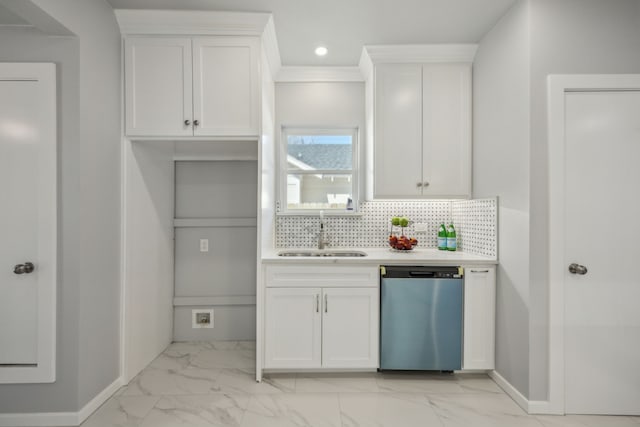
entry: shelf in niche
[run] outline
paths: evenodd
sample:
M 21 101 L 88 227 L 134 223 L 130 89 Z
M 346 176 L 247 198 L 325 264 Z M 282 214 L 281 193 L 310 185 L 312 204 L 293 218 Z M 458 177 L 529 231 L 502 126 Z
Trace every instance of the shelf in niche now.
M 177 296 L 173 298 L 173 306 L 201 306 L 208 305 L 221 306 L 244 305 L 255 305 L 256 301 L 256 296 L 246 295 L 248 296 L 195 296 L 183 297 Z
M 257 227 L 257 219 L 253 217 L 251 218 L 174 218 L 174 227 L 178 228 L 195 227 Z

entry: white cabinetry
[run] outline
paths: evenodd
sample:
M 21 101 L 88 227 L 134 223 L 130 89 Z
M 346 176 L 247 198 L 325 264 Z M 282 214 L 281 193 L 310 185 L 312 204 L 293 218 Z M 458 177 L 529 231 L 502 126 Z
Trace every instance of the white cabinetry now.
M 495 314 L 496 280 L 495 267 L 465 267 L 464 317 L 463 369 L 468 370 L 479 369 L 486 370 L 495 368 Z
M 267 288 L 265 295 L 266 311 L 265 334 L 265 358 L 267 362 L 264 366 L 276 368 L 300 368 L 319 367 L 321 363 L 321 315 L 320 308 L 321 288 Z
M 257 136 L 259 123 L 259 38 L 253 37 L 218 36 L 214 37 L 128 37 L 125 41 L 125 99 L 126 135 L 131 136 Z
M 374 67 L 374 127 L 373 198 L 470 197 L 471 191 L 471 63 L 448 63 L 404 64 L 379 64 Z
M 285 369 L 298 368 L 337 368 L 372 369 L 378 367 L 378 335 L 379 297 L 377 267 L 329 266 L 268 266 L 266 270 L 264 353 L 264 367 Z

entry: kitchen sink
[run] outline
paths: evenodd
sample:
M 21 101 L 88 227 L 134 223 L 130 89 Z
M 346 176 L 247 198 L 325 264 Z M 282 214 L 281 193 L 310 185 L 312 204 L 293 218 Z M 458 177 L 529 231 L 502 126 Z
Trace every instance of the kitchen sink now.
M 295 250 L 293 251 L 282 251 L 278 252 L 278 256 L 287 257 L 364 257 L 368 255 L 365 252 L 357 251 L 324 251 L 302 250 Z

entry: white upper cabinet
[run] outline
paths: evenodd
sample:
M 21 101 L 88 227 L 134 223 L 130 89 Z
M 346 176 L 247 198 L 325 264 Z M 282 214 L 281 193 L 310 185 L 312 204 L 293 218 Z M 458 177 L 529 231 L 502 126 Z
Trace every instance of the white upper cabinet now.
M 428 45 L 414 49 L 410 47 L 367 47 L 370 57 L 364 71 L 367 76 L 367 105 L 372 135 L 367 135 L 370 166 L 368 174 L 368 197 L 373 199 L 404 198 L 469 198 L 471 194 L 471 68 L 475 45 L 448 46 Z
M 259 44 L 257 38 L 235 37 L 202 37 L 193 40 L 193 49 L 194 55 L 193 66 L 194 120 L 198 120 L 198 125 L 194 127 L 194 135 L 217 135 L 242 136 L 258 134 L 259 68 Z
M 215 137 L 234 136 L 257 136 L 259 132 L 259 39 L 255 37 L 212 36 L 208 37 L 130 37 L 125 40 L 125 61 L 126 135 L 131 136 L 171 137 L 180 136 L 210 136 Z
M 422 91 L 423 95 L 422 124 L 423 133 L 422 138 L 422 196 L 439 197 L 454 197 L 471 198 L 471 192 L 471 64 L 428 64 L 422 66 Z
M 422 71 L 421 66 L 408 64 L 383 64 L 376 68 L 375 97 L 375 146 L 374 159 L 375 194 L 377 198 L 398 197 L 417 197 L 422 195 L 421 186 L 416 185 L 422 182 Z
M 193 136 L 191 123 L 193 115 L 192 110 L 192 73 L 191 42 L 190 38 L 131 38 L 125 40 L 125 94 L 126 134 L 132 136 Z

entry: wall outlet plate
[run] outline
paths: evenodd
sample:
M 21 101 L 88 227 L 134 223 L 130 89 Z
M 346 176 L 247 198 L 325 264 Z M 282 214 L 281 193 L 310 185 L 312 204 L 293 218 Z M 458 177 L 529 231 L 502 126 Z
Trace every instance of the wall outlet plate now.
M 214 309 L 192 309 L 192 328 L 196 329 L 201 328 L 214 328 Z

